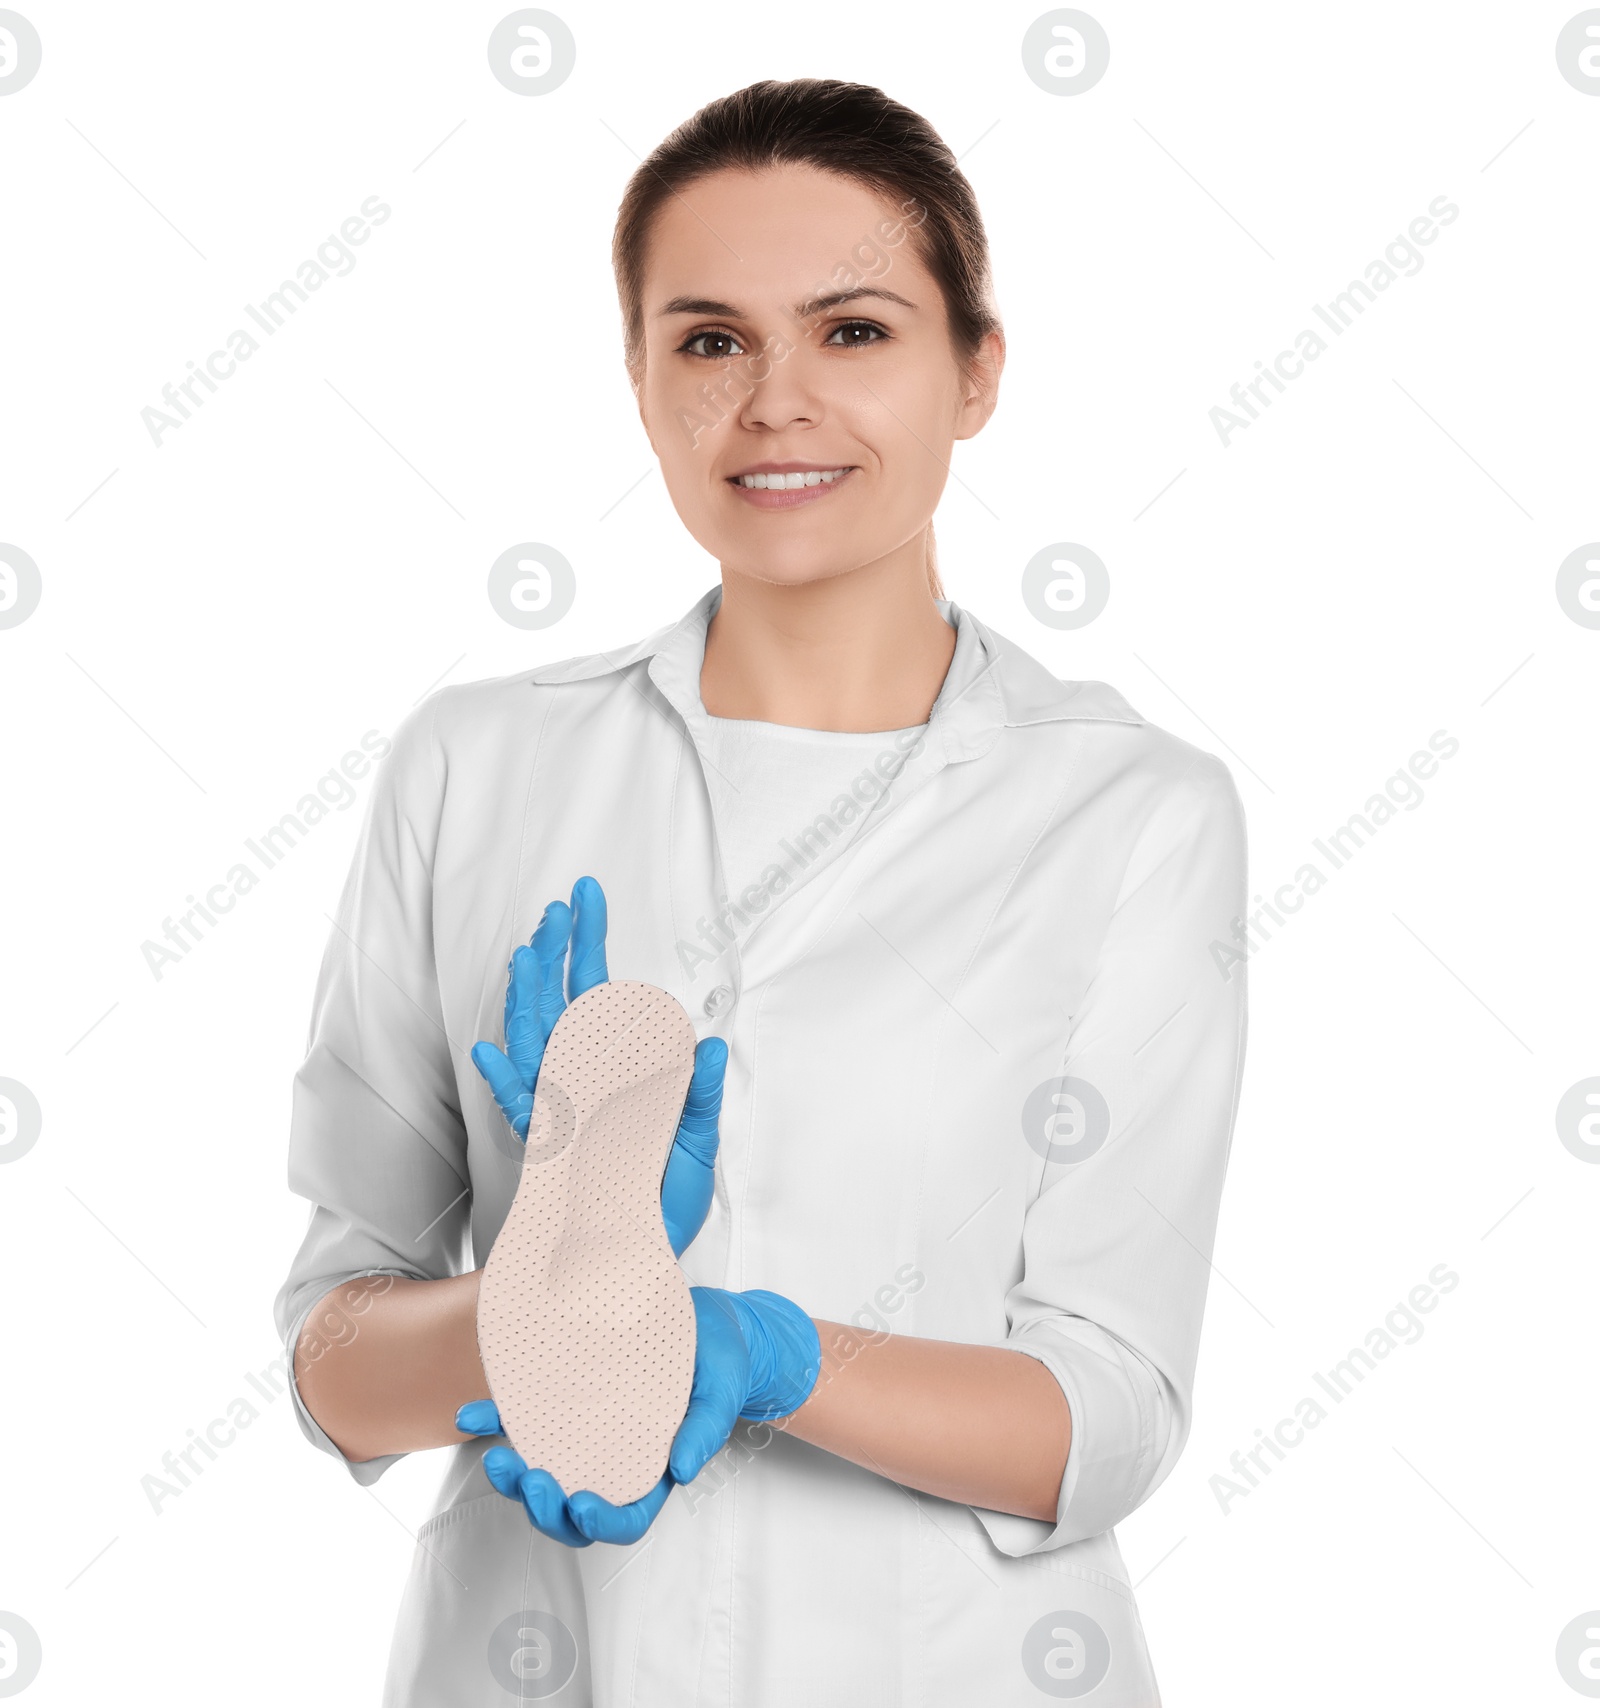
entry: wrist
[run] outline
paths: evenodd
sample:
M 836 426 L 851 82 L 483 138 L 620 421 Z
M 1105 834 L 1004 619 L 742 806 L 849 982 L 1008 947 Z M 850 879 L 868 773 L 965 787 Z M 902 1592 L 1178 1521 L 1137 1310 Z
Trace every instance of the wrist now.
M 799 1409 L 815 1388 L 821 1365 L 820 1336 L 811 1318 L 789 1299 L 764 1289 L 729 1294 L 751 1357 L 750 1388 L 739 1415 L 753 1421 L 771 1421 L 788 1416 Z

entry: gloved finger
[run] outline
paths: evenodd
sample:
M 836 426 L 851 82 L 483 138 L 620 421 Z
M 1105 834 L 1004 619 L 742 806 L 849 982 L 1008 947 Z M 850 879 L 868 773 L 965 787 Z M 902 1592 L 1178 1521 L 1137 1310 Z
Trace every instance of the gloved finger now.
M 458 1410 L 455 1419 L 455 1428 L 464 1433 L 477 1436 L 490 1436 L 502 1434 L 503 1428 L 496 1404 L 491 1398 L 464 1403 Z
M 483 1460 L 483 1468 L 490 1483 L 500 1494 L 512 1500 L 521 1501 L 521 1481 L 527 1470 L 525 1462 L 510 1446 L 495 1446 L 486 1451 Z
M 694 1067 L 676 1139 L 696 1161 L 710 1167 L 714 1162 L 718 1146 L 718 1126 L 724 1093 L 728 1046 L 722 1038 L 709 1037 L 696 1044 Z
M 653 1490 L 637 1501 L 621 1506 L 614 1505 L 588 1490 L 579 1491 L 568 1498 L 568 1507 L 573 1523 L 589 1540 L 620 1545 L 631 1544 L 642 1537 L 661 1509 L 672 1486 L 672 1477 L 665 1474 Z
M 470 1053 L 475 1065 L 488 1084 L 500 1109 L 519 1136 L 525 1141 L 531 1116 L 533 1097 L 519 1071 L 498 1047 L 491 1043 L 480 1041 L 474 1045 Z
M 573 916 L 568 904 L 558 900 L 549 905 L 532 939 L 531 948 L 539 964 L 537 989 L 534 998 L 535 1016 L 540 1033 L 539 1048 L 542 1056 L 543 1048 L 566 1006 L 563 990 L 562 969 L 571 934 Z
M 531 1090 L 535 1082 L 549 1032 L 542 1022 L 540 996 L 548 969 L 538 950 L 540 939 L 537 930 L 532 944 L 517 946 L 510 963 L 504 1022 L 507 1055 L 524 1079 L 526 1089 Z
M 567 978 L 567 997 L 569 1002 L 596 985 L 607 982 L 608 976 L 605 952 L 605 937 L 607 926 L 607 905 L 603 891 L 597 880 L 590 876 L 582 876 L 574 885 L 571 901 L 573 920 Z
M 535 1527 L 552 1539 L 572 1547 L 588 1547 L 591 1539 L 577 1530 L 567 1509 L 567 1502 L 558 1484 L 549 1473 L 539 1469 L 528 1469 L 521 1478 L 519 1487 L 524 1506 Z
M 714 1174 L 710 1167 L 699 1162 L 675 1145 L 669 1157 L 662 1183 L 661 1202 L 663 1222 L 674 1257 L 680 1257 L 698 1235 L 705 1222 L 714 1194 Z
M 701 1392 L 693 1393 L 683 1421 L 678 1428 L 669 1455 L 669 1471 L 674 1482 L 691 1483 L 712 1457 L 725 1445 L 738 1418 L 739 1401 L 723 1382 L 712 1382 Z
M 520 1004 L 525 998 L 525 992 L 519 984 L 518 973 L 519 957 L 531 953 L 526 945 L 516 945 L 513 949 L 507 970 L 507 983 L 503 1009 L 503 1030 L 507 1038 L 511 1035 Z

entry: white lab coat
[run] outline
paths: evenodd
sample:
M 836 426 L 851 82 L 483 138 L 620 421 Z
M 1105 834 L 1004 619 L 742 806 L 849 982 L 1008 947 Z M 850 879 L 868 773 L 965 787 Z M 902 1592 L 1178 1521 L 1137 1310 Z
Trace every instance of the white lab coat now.
M 276 1309 L 287 1344 L 332 1286 L 365 1273 L 440 1278 L 483 1264 L 517 1186 L 518 1148 L 467 1053 L 476 1039 L 500 1040 L 507 961 L 547 905 L 590 872 L 608 895 L 610 973 L 663 986 L 731 1047 L 713 1208 L 681 1264 L 691 1283 L 782 1292 L 816 1318 L 1018 1350 L 1041 1361 L 1065 1390 L 1073 1431 L 1055 1524 L 985 1511 L 917 1492 L 761 1425 L 744 1424 L 696 1484 L 675 1490 L 642 1543 L 571 1550 L 542 1536 L 483 1477 L 480 1442 L 451 1449 L 436 1514 L 422 1529 L 393 1641 L 385 1708 L 487 1708 L 518 1699 L 651 1708 L 1020 1704 L 1089 1693 L 1097 1708 L 1148 1708 L 1158 1696 L 1131 1587 L 1112 1529 L 1164 1480 L 1184 1444 L 1209 1264 L 1244 1055 L 1246 981 L 1233 925 L 1245 911 L 1245 831 L 1239 795 L 1223 762 L 1145 721 L 1108 685 L 1057 680 L 1021 649 L 948 601 L 956 652 L 921 743 L 858 778 L 854 801 L 796 802 L 797 877 L 722 900 L 716 817 L 698 679 L 716 586 L 681 619 L 629 648 L 435 692 L 404 720 L 381 769 L 318 983 L 309 1053 L 295 1084 L 289 1183 L 314 1209 Z M 348 1467 L 360 1484 L 380 1477 L 389 1458 Z M 303 1430 L 338 1453 L 295 1396 Z

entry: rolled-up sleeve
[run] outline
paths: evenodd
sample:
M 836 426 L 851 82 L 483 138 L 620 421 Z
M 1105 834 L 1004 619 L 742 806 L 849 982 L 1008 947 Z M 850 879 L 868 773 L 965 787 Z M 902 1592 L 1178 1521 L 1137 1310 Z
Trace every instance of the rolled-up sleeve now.
M 1047 1161 L 1024 1225 L 1023 1277 L 1007 1296 L 1008 1346 L 1041 1360 L 1061 1385 L 1071 1415 L 1071 1440 L 1054 1523 L 974 1508 L 995 1546 L 1012 1557 L 1041 1552 L 1103 1533 L 1136 1509 L 1171 1471 L 1188 1436 L 1193 1379 L 1221 1192 L 1231 1141 L 1245 1051 L 1246 1001 L 1244 959 L 1234 928 L 1246 909 L 1246 836 L 1242 804 L 1227 766 L 1202 753 L 1157 799 L 1133 846 L 1089 987 L 1072 1021 L 1062 1069 L 1063 1092 L 1091 1111 L 1083 1131 L 1093 1135 L 1097 1097 L 1105 1109 L 1105 1139 L 1078 1161 Z
M 330 1292 L 364 1276 L 439 1279 L 459 1272 L 470 1198 L 465 1135 L 452 1056 L 441 1010 L 433 940 L 433 868 L 443 790 L 443 769 L 433 730 L 436 695 L 403 720 L 375 776 L 358 844 L 320 969 L 306 1058 L 294 1081 L 288 1168 L 289 1187 L 312 1204 L 308 1229 L 275 1302 L 275 1319 L 288 1356 L 291 1390 L 301 1428 L 312 1442 L 343 1461 L 359 1483 L 373 1483 L 400 1454 L 357 1463 L 346 1458 L 310 1415 L 293 1380 L 295 1344 L 309 1327 L 309 1356 L 360 1332 L 360 1315 L 382 1284 L 349 1290 L 307 1321 Z

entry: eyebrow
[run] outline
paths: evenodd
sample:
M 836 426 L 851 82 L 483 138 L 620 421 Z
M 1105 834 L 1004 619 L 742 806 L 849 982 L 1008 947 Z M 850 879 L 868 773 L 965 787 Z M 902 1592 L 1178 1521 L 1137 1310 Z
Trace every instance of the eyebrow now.
M 863 286 L 813 297 L 795 306 L 790 312 L 797 321 L 811 318 L 830 308 L 865 298 L 873 298 L 895 303 L 915 311 L 916 305 L 894 292 L 877 288 Z M 680 296 L 668 300 L 657 313 L 662 316 L 689 314 L 734 319 L 746 317 L 744 312 L 735 306 L 714 299 Z

